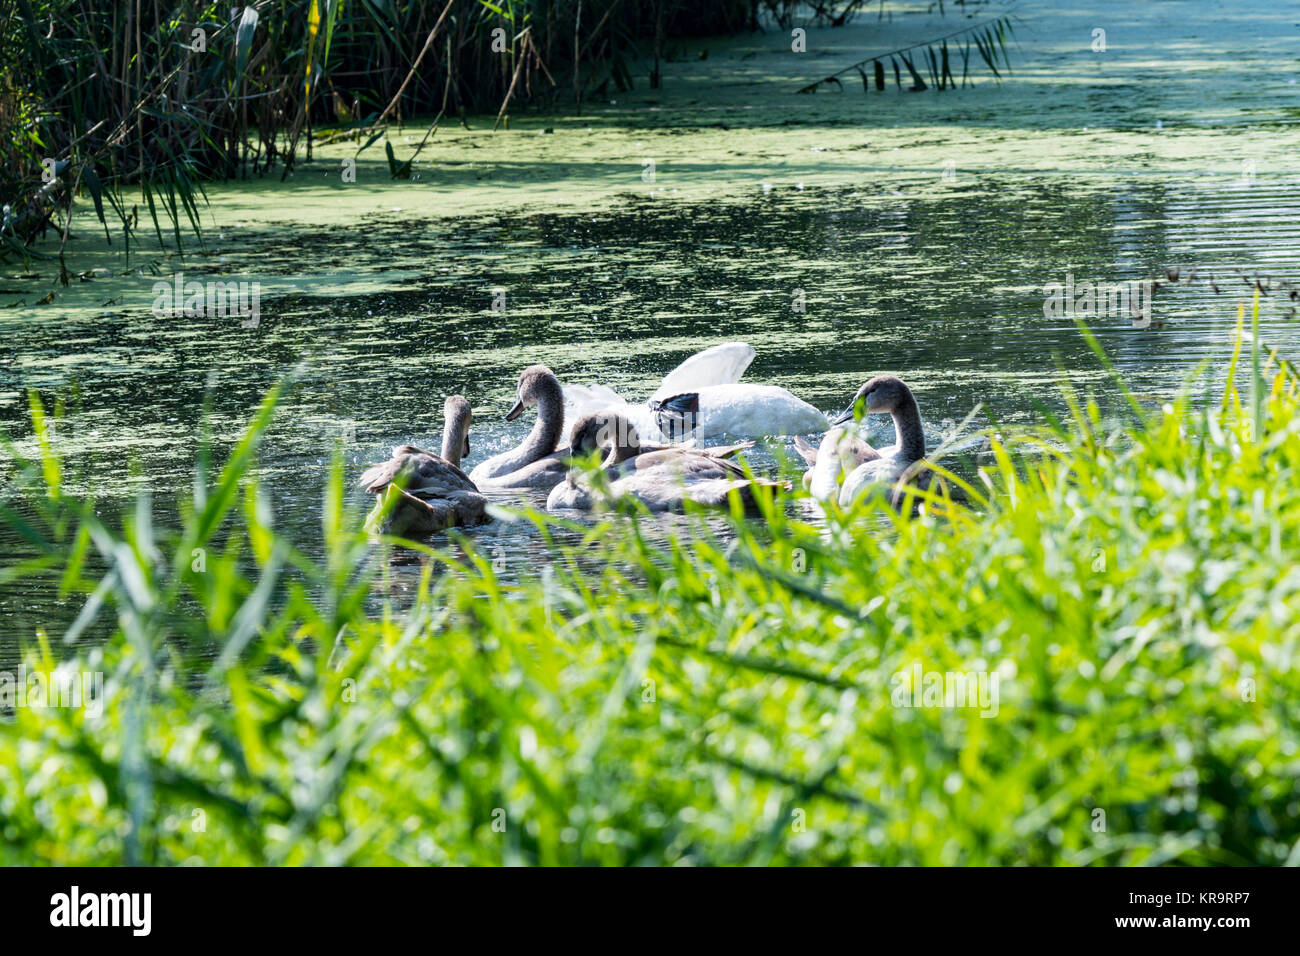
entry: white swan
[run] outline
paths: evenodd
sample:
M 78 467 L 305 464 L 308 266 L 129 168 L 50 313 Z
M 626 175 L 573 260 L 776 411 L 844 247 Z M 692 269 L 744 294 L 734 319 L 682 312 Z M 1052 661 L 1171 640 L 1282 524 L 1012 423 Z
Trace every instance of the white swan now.
M 757 354 L 747 343 L 734 342 L 714 346 L 687 359 L 667 375 L 645 404 L 631 404 L 606 386 L 565 386 L 564 395 L 572 416 L 605 410 L 619 413 L 648 441 L 668 441 L 686 438 L 706 439 L 727 435 L 755 437 L 801 434 L 823 431 L 828 423 L 824 414 L 779 386 L 744 384 L 737 382 Z

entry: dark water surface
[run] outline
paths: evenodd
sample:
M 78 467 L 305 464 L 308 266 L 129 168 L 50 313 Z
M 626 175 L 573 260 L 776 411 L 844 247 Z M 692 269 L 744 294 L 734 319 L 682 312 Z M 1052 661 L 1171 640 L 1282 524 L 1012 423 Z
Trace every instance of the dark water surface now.
M 981 402 L 1003 422 L 1032 420 L 1036 402 L 1059 406 L 1059 372 L 1113 405 L 1113 392 L 1070 318 L 1044 316 L 1044 286 L 1049 283 L 1140 280 L 1179 266 L 1182 280 L 1157 291 L 1154 312 L 1163 328 L 1134 329 L 1129 315 L 1093 317 L 1090 322 L 1136 392 L 1151 401 L 1174 393 L 1202 360 L 1213 363 L 1210 381 L 1222 380 L 1238 304 L 1249 301 L 1250 287 L 1232 268 L 1293 280 L 1300 278 L 1300 191 L 1295 180 L 1024 177 L 970 177 L 936 190 L 932 180 L 831 188 L 776 188 L 704 205 L 632 197 L 596 212 L 436 220 L 211 237 L 209 252 L 185 265 L 187 279 L 223 272 L 262 282 L 260 322 L 151 315 L 153 275 L 103 281 L 102 309 L 0 312 L 0 424 L 30 454 L 34 449 L 24 391 L 37 387 L 49 408 L 62 396 L 69 407 L 53 438 L 66 460 L 70 490 L 96 497 L 105 515 L 119 509 L 144 487 L 152 491 L 159 525 L 173 523 L 176 496 L 190 488 L 206 392 L 218 449 L 229 447 L 270 385 L 301 366 L 301 373 L 263 447 L 260 472 L 273 497 L 277 527 L 315 554 L 324 474 L 333 447 L 343 441 L 350 480 L 400 442 L 437 446 L 443 397 L 462 392 L 476 409 L 470 465 L 522 438 L 531 422 L 504 423 L 520 368 L 548 363 L 565 382 L 608 384 L 629 397 L 644 398 L 672 367 L 701 347 L 741 339 L 759 350 L 745 380 L 783 385 L 823 410 L 842 409 L 862 380 L 881 372 L 899 373 L 914 387 L 932 440 Z M 13 584 L 0 589 L 0 658 L 7 658 L 41 626 L 56 635 L 77 612 L 51 593 Z M 1285 291 L 1274 288 L 1261 309 L 1264 340 L 1294 359 L 1300 350 L 1300 332 Z M 536 565 L 540 543 L 523 525 L 481 531 L 512 568 Z M 28 553 L 20 537 L 0 527 L 0 552 L 7 563 Z M 1221 291 L 1184 281 L 1192 266 L 1213 272 Z M 774 469 L 774 442 L 753 460 Z M 493 311 L 494 293 L 504 289 L 505 311 Z M 12 496 L 7 462 L 0 493 Z

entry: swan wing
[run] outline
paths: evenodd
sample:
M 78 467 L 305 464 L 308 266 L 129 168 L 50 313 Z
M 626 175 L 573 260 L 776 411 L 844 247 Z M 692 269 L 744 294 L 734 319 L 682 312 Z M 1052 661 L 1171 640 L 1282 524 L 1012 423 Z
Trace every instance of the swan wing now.
M 365 487 L 368 492 L 377 493 L 381 491 L 391 483 L 392 479 L 400 468 L 401 461 L 395 457 L 385 462 L 370 466 L 360 477 L 359 484 Z
M 435 493 L 445 491 L 462 491 L 477 492 L 475 485 L 461 469 L 440 456 L 426 452 L 408 459 L 412 464 L 413 477 L 406 489 L 419 496 L 426 488 Z
M 758 437 L 819 433 L 826 431 L 828 423 L 825 415 L 780 386 L 733 383 L 700 388 L 694 436 L 702 440 L 726 435 Z
M 584 414 L 611 409 L 620 409 L 628 404 L 619 394 L 609 387 L 601 385 L 584 386 L 576 385 L 564 385 L 562 389 L 565 403 L 566 420 L 575 421 Z
M 398 458 L 409 455 L 436 454 L 413 445 L 405 444 L 394 447 L 391 452 L 392 458 Z
M 667 375 L 656 390 L 650 397 L 650 401 L 658 401 L 678 394 L 695 391 L 710 386 L 735 383 L 739 380 L 756 356 L 756 349 L 744 342 L 732 342 L 718 345 L 704 350 L 688 358 Z
M 670 448 L 639 455 L 617 466 L 619 475 L 639 474 L 645 476 L 640 480 L 671 485 L 720 478 L 746 478 L 744 470 L 729 460 L 694 451 Z
M 521 468 L 485 481 L 484 488 L 495 491 L 529 489 L 551 490 L 566 478 L 568 471 L 569 449 L 567 448 L 528 464 Z
M 878 451 L 861 438 L 850 428 L 839 426 L 826 431 L 820 446 L 813 454 L 812 468 L 809 473 L 808 487 L 812 495 L 819 500 L 831 500 L 841 495 L 841 477 L 852 475 L 867 463 L 878 462 L 882 457 Z
M 398 446 L 388 461 L 372 466 L 363 473 L 360 482 L 369 492 L 379 494 L 392 485 L 397 485 L 414 495 L 424 496 L 463 491 L 476 492 L 475 485 L 463 471 L 440 456 L 411 446 Z
M 725 459 L 731 458 L 740 453 L 752 450 L 756 443 L 752 440 L 745 440 L 738 443 L 729 445 L 701 447 L 697 450 L 712 457 Z
M 805 462 L 805 463 L 811 467 L 816 465 L 818 454 L 818 449 L 800 435 L 794 436 L 794 446 L 796 451 Z
M 906 470 L 909 463 L 892 458 L 881 458 L 864 463 L 853 470 L 846 476 L 839 493 L 839 502 L 841 506 L 847 507 L 860 497 L 867 494 L 888 493 Z

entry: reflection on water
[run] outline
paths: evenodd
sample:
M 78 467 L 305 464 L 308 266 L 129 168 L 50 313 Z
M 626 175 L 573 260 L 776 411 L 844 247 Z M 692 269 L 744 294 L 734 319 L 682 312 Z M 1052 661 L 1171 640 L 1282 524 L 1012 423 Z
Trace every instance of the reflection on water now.
M 321 229 L 222 241 L 185 266 L 187 278 L 221 270 L 262 282 L 260 324 L 150 314 L 152 276 L 103 280 L 103 309 L 0 312 L 0 422 L 33 451 L 23 391 L 36 386 L 50 407 L 62 395 L 69 408 L 55 435 L 79 493 L 95 496 L 109 512 L 144 486 L 152 489 L 161 524 L 175 511 L 169 500 L 190 486 L 206 387 L 216 442 L 232 442 L 269 386 L 301 364 L 300 377 L 264 445 L 261 460 L 278 525 L 311 552 L 318 537 L 322 477 L 333 446 L 342 440 L 350 477 L 405 441 L 436 447 L 444 395 L 462 392 L 476 409 L 470 465 L 520 440 L 531 422 L 503 423 L 519 368 L 546 362 L 566 381 L 606 384 L 630 396 L 645 397 L 676 363 L 700 348 L 726 340 L 746 340 L 759 351 L 746 379 L 783 385 L 820 408 L 839 410 L 867 376 L 897 372 L 913 384 L 931 440 L 981 402 L 1003 421 L 1028 420 L 1038 402 L 1055 405 L 1058 371 L 1111 396 L 1071 317 L 1045 317 L 1043 286 L 1064 280 L 1119 282 L 1161 275 L 1168 265 L 1218 270 L 1218 295 L 1206 283 L 1165 285 L 1154 302 L 1165 329 L 1134 329 L 1128 316 L 1095 318 L 1092 323 L 1137 393 L 1168 395 L 1201 360 L 1225 363 L 1236 307 L 1250 291 L 1231 266 L 1296 280 L 1300 226 L 1294 182 L 1244 184 L 1226 177 L 1184 182 L 989 176 L 944 185 L 899 179 L 857 187 L 757 191 L 748 199 L 697 205 L 629 198 L 611 210 L 579 215 L 544 214 Z M 40 625 L 55 631 L 76 612 L 47 591 L 0 589 L 0 658 Z M 504 558 L 505 574 L 537 565 L 542 544 L 526 522 L 475 531 Z M 1264 299 L 1264 338 L 1287 355 L 1300 343 L 1284 292 Z M 0 529 L 0 553 L 22 556 L 26 545 Z M 779 441 L 751 458 L 759 468 L 774 468 Z M 873 436 L 888 443 L 889 423 L 881 420 Z M 354 491 L 358 512 L 369 504 Z

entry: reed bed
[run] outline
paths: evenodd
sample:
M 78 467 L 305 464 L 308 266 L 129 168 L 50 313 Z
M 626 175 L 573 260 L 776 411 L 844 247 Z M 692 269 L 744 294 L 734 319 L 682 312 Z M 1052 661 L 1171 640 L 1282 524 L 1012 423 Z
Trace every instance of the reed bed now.
M 693 4 L 680 0 L 384 0 L 260 0 L 246 5 L 194 0 L 168 4 L 147 0 L 97 6 L 80 0 L 17 0 L 0 14 L 0 33 L 7 51 L 0 73 L 0 197 L 8 207 L 0 231 L 0 254 L 36 255 L 31 239 L 67 227 L 55 220 L 76 193 L 90 197 L 104 229 L 124 230 L 123 243 L 142 218 L 180 243 L 182 227 L 197 230 L 202 181 L 287 173 L 303 156 L 310 159 L 313 131 L 368 137 L 413 114 L 456 116 L 581 102 L 588 92 L 631 88 L 634 74 L 653 87 L 660 83 L 661 65 L 681 37 L 756 29 L 761 4 L 754 0 Z M 766 0 L 772 11 L 800 6 L 783 0 Z M 121 188 L 139 186 L 138 204 Z
M 805 3 L 792 0 L 447 0 L 260 0 L 246 4 L 185 0 L 169 5 L 147 0 L 97 6 L 81 0 L 17 0 L 0 11 L 0 176 L 0 260 L 50 257 L 54 241 L 61 264 L 78 197 L 91 207 L 108 240 L 128 253 L 142 223 L 162 243 L 182 250 L 187 237 L 200 238 L 205 181 L 288 175 L 319 140 L 352 139 L 361 151 L 374 146 L 395 125 L 419 115 L 425 141 L 443 124 L 485 114 L 499 128 L 518 110 L 579 111 L 588 96 L 661 86 L 667 64 L 684 56 L 683 38 L 777 28 L 842 25 L 867 10 L 862 3 Z M 387 143 L 393 177 L 408 178 L 414 155 L 396 156 Z M 947 70 L 947 46 L 921 46 L 893 53 L 910 67 L 918 50 L 940 53 Z M 979 49 L 996 74 L 993 32 Z

